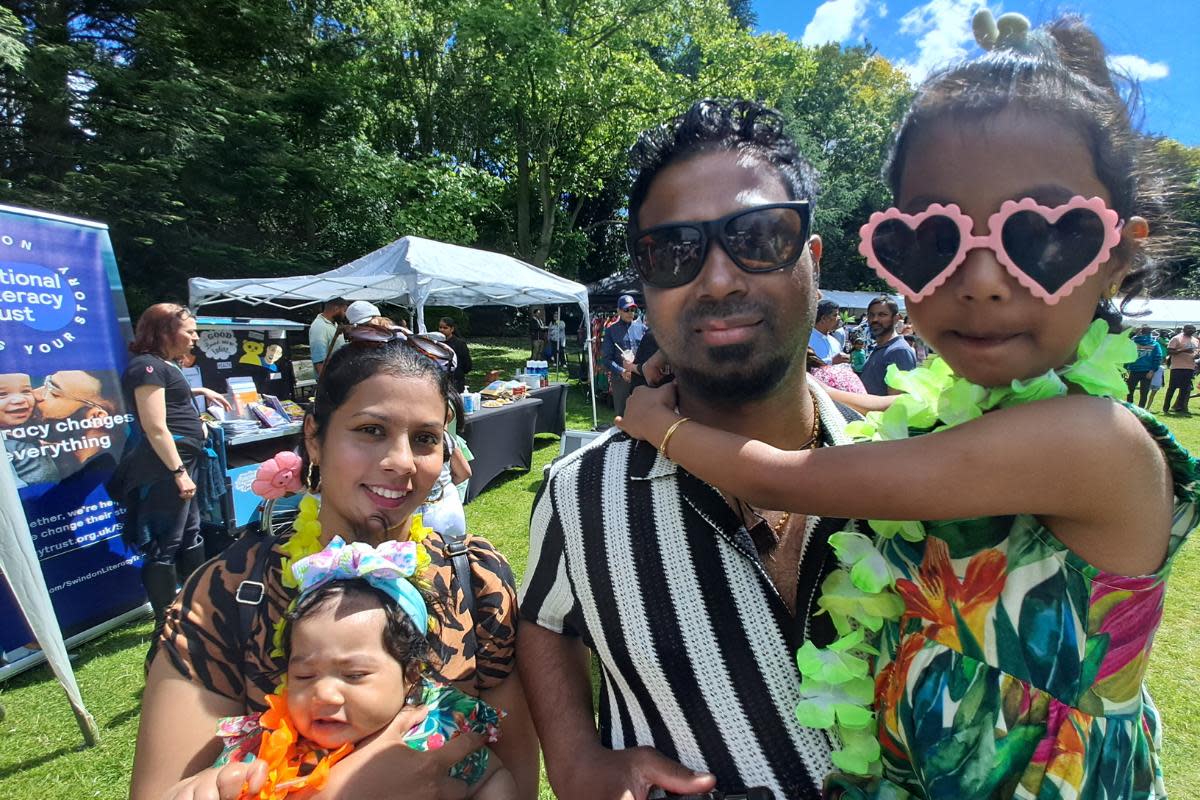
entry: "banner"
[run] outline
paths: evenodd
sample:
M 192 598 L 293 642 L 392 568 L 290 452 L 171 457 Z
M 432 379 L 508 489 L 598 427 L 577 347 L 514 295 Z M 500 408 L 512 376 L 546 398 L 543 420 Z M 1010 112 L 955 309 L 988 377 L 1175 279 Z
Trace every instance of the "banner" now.
M 14 471 L 33 542 L 64 638 L 106 621 L 146 602 L 139 575 L 140 556 L 126 548 L 121 538 L 120 508 L 109 498 L 104 486 L 116 465 L 134 417 L 125 406 L 119 383 L 127 361 L 126 343 L 131 336 L 128 314 L 108 232 L 105 225 L 0 205 L 0 431 L 4 452 Z M 33 637 L 16 607 L 7 584 L 0 586 L 0 651 L 15 656 Z

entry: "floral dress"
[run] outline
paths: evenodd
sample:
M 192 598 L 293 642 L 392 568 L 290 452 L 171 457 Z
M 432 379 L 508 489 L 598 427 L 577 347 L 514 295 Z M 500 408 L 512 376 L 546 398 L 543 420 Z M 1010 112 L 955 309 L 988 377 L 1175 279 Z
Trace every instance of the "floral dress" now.
M 1153 639 L 1162 617 L 1166 582 L 1175 553 L 1199 520 L 1195 463 L 1153 415 L 1131 407 L 1166 454 L 1175 482 L 1175 507 L 1167 557 L 1158 572 L 1137 578 L 1109 574 L 1081 560 L 1031 515 L 924 523 L 928 537 L 917 543 L 894 537 L 878 545 L 896 577 L 896 590 L 905 602 L 904 616 L 884 626 L 876 683 L 884 780 L 864 786 L 844 777 L 831 778 L 830 787 L 849 797 L 910 798 L 1082 798 L 1135 800 L 1166 797 L 1161 771 L 1159 715 L 1143 683 Z

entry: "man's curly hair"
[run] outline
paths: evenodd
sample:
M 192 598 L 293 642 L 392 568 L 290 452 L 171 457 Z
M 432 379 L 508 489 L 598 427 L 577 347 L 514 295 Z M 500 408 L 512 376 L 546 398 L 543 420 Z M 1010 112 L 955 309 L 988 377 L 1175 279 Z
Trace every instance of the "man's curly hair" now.
M 753 101 L 705 99 L 695 102 L 688 111 L 665 124 L 643 131 L 630 152 L 630 162 L 635 175 L 629 197 L 630 232 L 638 230 L 638 215 L 653 180 L 665 167 L 705 153 L 728 151 L 748 154 L 775 168 L 787 189 L 790 200 L 806 200 L 815 205 L 817 193 L 817 173 L 799 153 L 793 140 L 784 130 L 784 120 L 779 113 Z

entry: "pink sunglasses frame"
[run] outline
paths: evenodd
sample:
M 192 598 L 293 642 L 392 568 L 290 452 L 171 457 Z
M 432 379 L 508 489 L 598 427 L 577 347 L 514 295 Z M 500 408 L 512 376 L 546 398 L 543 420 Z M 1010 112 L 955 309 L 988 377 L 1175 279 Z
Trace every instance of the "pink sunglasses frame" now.
M 1076 194 L 1065 204 L 1053 207 L 1044 206 L 1027 197 L 1018 201 L 1008 200 L 988 220 L 988 236 L 973 236 L 974 220 L 963 213 L 957 205 L 932 204 L 924 211 L 910 215 L 894 207 L 882 212 L 875 212 L 860 229 L 859 251 L 866 259 L 869 265 L 881 278 L 911 301 L 918 302 L 933 293 L 966 259 L 972 249 L 987 248 L 1016 280 L 1035 296 L 1052 306 L 1081 285 L 1107 261 L 1112 250 L 1120 241 L 1123 223 L 1116 212 L 1108 208 L 1100 197 L 1085 198 Z M 1015 213 L 1033 210 L 1053 225 L 1065 214 L 1076 209 L 1087 209 L 1095 212 L 1105 226 L 1105 237 L 1094 259 L 1055 292 L 1049 292 L 1015 263 L 1004 249 L 1002 238 L 1003 224 Z M 876 257 L 871 243 L 874 232 L 885 221 L 900 220 L 914 232 L 925 219 L 938 215 L 950 218 L 956 225 L 960 234 L 959 250 L 946 267 L 918 292 L 910 287 L 899 277 L 891 273 Z

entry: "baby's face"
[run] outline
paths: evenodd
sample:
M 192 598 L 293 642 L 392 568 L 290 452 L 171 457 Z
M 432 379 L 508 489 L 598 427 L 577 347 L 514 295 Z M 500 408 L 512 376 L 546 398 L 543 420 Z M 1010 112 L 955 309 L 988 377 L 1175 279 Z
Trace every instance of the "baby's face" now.
M 342 597 L 295 623 L 292 633 L 292 649 L 287 671 L 288 706 L 297 730 L 304 737 L 323 748 L 334 749 L 346 743 L 355 743 L 383 729 L 403 707 L 408 689 L 403 668 L 384 648 L 383 635 L 386 618 L 382 607 L 360 599 Z
M 29 375 L 11 373 L 9 374 L 0 374 L 0 427 L 13 427 L 24 424 L 30 419 L 35 408 L 35 398 Z

